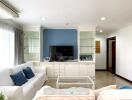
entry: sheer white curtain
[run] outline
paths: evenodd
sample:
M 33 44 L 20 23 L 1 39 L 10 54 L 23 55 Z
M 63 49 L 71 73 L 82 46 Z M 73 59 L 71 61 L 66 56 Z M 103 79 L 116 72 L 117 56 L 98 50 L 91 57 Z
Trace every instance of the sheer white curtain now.
M 0 24 L 0 67 L 5 67 L 3 68 L 8 67 L 12 67 L 14 64 L 14 55 L 15 55 L 14 53 L 15 49 L 14 51 L 15 48 L 15 44 L 14 46 L 15 42 L 14 44 L 15 39 L 14 41 L 15 37 L 15 33 L 13 27 L 10 26 L 6 24 Z

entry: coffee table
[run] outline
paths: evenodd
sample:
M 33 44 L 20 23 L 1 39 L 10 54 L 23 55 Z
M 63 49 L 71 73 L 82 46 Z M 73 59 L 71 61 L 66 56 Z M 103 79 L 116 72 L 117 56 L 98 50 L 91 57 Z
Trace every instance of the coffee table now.
M 76 87 L 77 86 L 82 86 L 80 87 L 84 86 L 92 89 L 95 89 L 95 84 L 93 80 L 88 76 L 58 76 L 56 84 L 57 89 L 58 88 L 60 88 L 60 86 L 72 86 Z

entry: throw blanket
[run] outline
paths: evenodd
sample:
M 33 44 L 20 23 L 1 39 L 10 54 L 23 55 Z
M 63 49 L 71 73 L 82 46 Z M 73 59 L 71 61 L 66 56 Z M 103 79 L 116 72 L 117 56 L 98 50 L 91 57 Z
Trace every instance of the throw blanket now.
M 43 86 L 45 87 L 41 88 L 41 90 L 39 90 L 33 100 L 95 100 L 94 92 L 91 90 L 87 88 L 80 88 L 82 87 L 74 88 L 76 87 L 65 89 L 58 89 L 52 88 L 48 86 Z

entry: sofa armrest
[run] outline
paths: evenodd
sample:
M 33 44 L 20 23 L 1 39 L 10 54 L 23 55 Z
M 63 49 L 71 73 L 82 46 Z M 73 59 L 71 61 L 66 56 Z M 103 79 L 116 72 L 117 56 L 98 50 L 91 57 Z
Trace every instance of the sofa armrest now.
M 115 88 L 118 86 L 114 85 L 110 85 L 99 89 L 94 90 L 95 95 L 96 99 L 99 95 L 99 93 L 105 90 L 117 89 Z
M 6 96 L 10 99 L 8 100 L 21 100 L 21 99 L 23 96 L 23 92 L 22 87 L 18 86 L 0 86 L 0 92 L 1 92 Z
M 35 67 L 35 72 L 37 73 L 42 72 L 46 73 L 46 67 Z

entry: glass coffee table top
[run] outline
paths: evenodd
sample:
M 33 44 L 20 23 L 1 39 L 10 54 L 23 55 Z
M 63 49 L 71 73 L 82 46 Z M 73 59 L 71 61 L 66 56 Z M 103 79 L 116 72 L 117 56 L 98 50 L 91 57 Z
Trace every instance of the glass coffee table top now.
M 57 87 L 59 88 L 61 84 L 61 86 L 64 85 L 81 85 L 79 86 L 86 85 L 84 86 L 88 85 L 86 86 L 92 85 L 92 88 L 94 88 L 94 81 L 88 76 L 58 76 L 57 83 Z

